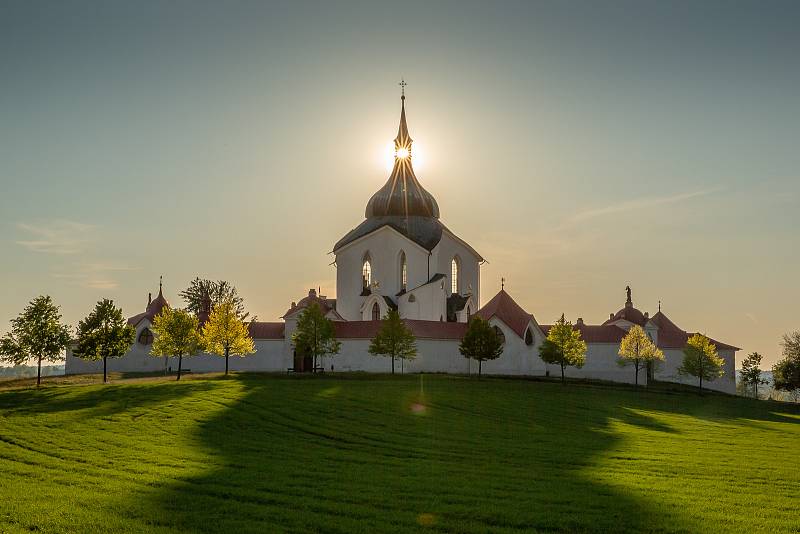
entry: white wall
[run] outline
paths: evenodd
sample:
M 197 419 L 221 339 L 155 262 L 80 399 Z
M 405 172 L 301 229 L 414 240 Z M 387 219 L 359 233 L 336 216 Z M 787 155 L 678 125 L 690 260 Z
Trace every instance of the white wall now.
M 673 382 L 698 386 L 700 380 L 694 377 L 681 375 L 678 370 L 682 363 L 684 354 L 682 349 L 664 349 L 665 361 L 658 364 L 655 370 L 655 379 L 664 381 Z M 705 388 L 732 394 L 736 394 L 735 375 L 735 352 L 731 350 L 718 350 L 718 355 L 725 360 L 724 368 L 724 375 L 711 382 L 707 381 L 703 381 L 703 388 Z
M 468 288 L 472 286 L 472 294 L 476 303 L 480 304 L 480 271 L 479 258 L 473 254 L 471 250 L 445 230 L 439 243 L 432 251 L 432 274 L 441 273 L 447 276 L 446 289 L 447 295 L 451 295 L 451 271 L 451 262 L 456 255 L 460 258 L 459 285 L 459 292 L 462 296 L 468 293 Z
M 390 296 L 394 301 L 396 294 L 400 292 L 400 268 L 399 255 L 401 250 L 405 252 L 407 264 L 407 287 L 410 289 L 428 282 L 428 251 L 418 245 L 390 227 L 385 226 L 347 245 L 338 251 L 336 256 L 337 280 L 337 311 L 345 320 L 360 320 L 363 301 L 362 292 L 362 268 L 364 256 L 369 253 L 372 271 L 372 280 L 380 283 L 380 294 Z M 434 265 L 431 265 L 431 276 L 435 274 Z

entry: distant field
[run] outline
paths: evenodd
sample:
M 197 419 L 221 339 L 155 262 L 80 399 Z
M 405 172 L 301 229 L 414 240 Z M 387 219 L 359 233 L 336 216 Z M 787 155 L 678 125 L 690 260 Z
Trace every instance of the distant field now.
M 524 530 L 613 531 L 800 531 L 800 407 L 716 395 L 702 398 L 688 393 L 638 392 L 619 387 L 438 376 L 304 376 L 238 375 L 230 378 L 196 377 L 177 383 L 155 377 L 109 385 L 77 385 L 0 391 L 0 532 L 37 530 L 53 532 L 306 531 L 348 532 L 407 531 L 515 532 Z

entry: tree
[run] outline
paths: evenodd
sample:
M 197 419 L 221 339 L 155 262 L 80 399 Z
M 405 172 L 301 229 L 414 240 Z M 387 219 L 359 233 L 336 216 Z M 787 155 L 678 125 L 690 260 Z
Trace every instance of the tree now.
M 587 345 L 581 338 L 581 334 L 570 322 L 566 321 L 564 314 L 550 329 L 546 339 L 539 347 L 540 358 L 546 363 L 560 365 L 562 384 L 565 384 L 565 367 L 570 366 L 580 368 L 585 364 Z
M 761 378 L 762 371 L 760 368 L 762 357 L 759 353 L 753 352 L 746 357 L 742 363 L 742 368 L 740 372 L 741 380 L 746 392 L 748 388 L 752 388 L 752 393 L 754 398 L 758 398 L 758 386 L 767 383 L 767 381 Z
M 773 368 L 773 377 L 775 389 L 788 392 L 796 401 L 800 395 L 800 331 L 796 331 L 791 334 L 784 335 L 782 343 L 783 349 L 783 359 L 776 363 Z
M 73 352 L 74 356 L 88 360 L 103 360 L 103 381 L 107 384 L 107 358 L 120 358 L 126 354 L 135 339 L 135 327 L 128 325 L 120 308 L 116 308 L 112 300 L 104 299 L 97 303 L 93 311 L 84 319 L 79 322 L 77 333 L 77 346 Z
M 207 352 L 225 357 L 225 375 L 229 374 L 229 355 L 242 356 L 254 353 L 255 349 L 253 341 L 249 334 L 247 325 L 237 315 L 236 303 L 232 300 L 225 300 L 214 307 L 208 320 L 202 328 L 202 342 Z
M 683 351 L 684 357 L 682 364 L 677 371 L 681 374 L 692 376 L 699 378 L 700 393 L 702 394 L 703 380 L 712 381 L 724 374 L 723 366 L 725 362 L 717 353 L 716 347 L 709 338 L 701 334 L 695 334 L 687 340 L 687 344 Z
M 63 359 L 63 353 L 70 342 L 70 328 L 66 325 L 62 325 L 59 307 L 54 304 L 50 296 L 39 296 L 30 302 L 19 316 L 11 321 L 11 331 L 0 340 L 0 356 L 5 361 L 19 366 L 32 357 L 37 360 L 37 386 L 41 385 L 41 361 L 57 362 Z
M 387 315 L 381 322 L 380 328 L 374 339 L 372 339 L 368 352 L 375 356 L 387 356 L 391 357 L 391 369 L 393 375 L 395 372 L 395 358 L 406 359 L 415 359 L 417 352 L 415 338 L 412 332 L 400 318 L 399 313 L 395 310 L 390 310 Z
M 320 307 L 316 302 L 312 302 L 309 306 L 304 309 L 298 318 L 297 326 L 292 338 L 294 346 L 312 356 L 314 370 L 317 366 L 317 358 L 322 356 L 338 354 L 342 345 L 335 337 L 335 332 L 333 322 L 325 317 Z
M 198 320 L 186 310 L 165 308 L 154 318 L 153 326 L 154 338 L 150 353 L 154 356 L 168 356 L 179 357 L 177 379 L 181 378 L 183 356 L 190 356 L 196 354 L 202 347 L 202 340 L 198 328 Z
M 217 282 L 197 277 L 189 283 L 189 286 L 178 295 L 186 301 L 186 310 L 197 316 L 205 310 L 206 306 L 211 306 L 208 311 L 212 311 L 219 304 L 227 301 L 231 302 L 238 318 L 243 322 L 249 317 L 249 313 L 245 311 L 244 300 L 238 293 L 235 287 L 227 281 L 219 280 Z M 254 316 L 251 320 L 255 320 Z
M 663 352 L 659 350 L 641 326 L 635 324 L 628 332 L 622 340 L 619 349 L 619 358 L 618 363 L 622 366 L 629 365 L 633 365 L 635 369 L 635 383 L 638 387 L 638 374 L 640 370 L 645 368 L 650 362 L 660 361 L 664 360 Z
M 479 361 L 479 377 L 481 376 L 482 362 L 484 361 L 497 359 L 502 353 L 503 349 L 503 340 L 489 323 L 488 321 L 476 315 L 470 319 L 467 330 L 460 344 L 459 350 L 462 355 L 467 358 Z

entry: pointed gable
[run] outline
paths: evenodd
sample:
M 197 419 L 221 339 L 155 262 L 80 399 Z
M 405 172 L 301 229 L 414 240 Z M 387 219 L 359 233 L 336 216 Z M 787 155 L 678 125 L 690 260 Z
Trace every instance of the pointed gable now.
M 506 291 L 502 288 L 486 305 L 476 312 L 476 315 L 488 321 L 491 317 L 496 317 L 512 329 L 520 338 L 524 338 L 526 329 L 533 318 L 533 316 L 520 307 Z

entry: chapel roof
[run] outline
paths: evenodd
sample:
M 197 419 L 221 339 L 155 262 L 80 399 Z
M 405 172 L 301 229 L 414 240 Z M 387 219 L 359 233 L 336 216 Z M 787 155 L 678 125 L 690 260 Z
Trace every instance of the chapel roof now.
M 533 319 L 533 315 L 527 312 L 513 300 L 513 298 L 502 288 L 490 301 L 474 314 L 488 321 L 490 318 L 495 316 L 501 320 L 513 330 L 518 335 L 522 338 L 528 325 Z
M 644 326 L 648 320 L 645 314 L 633 306 L 631 296 L 631 291 L 630 286 L 626 287 L 627 295 L 626 305 L 602 324 L 604 325 L 608 325 L 619 320 L 625 320 L 629 322 L 640 326 Z
M 327 315 L 329 312 L 334 311 L 338 317 L 336 310 L 336 299 L 329 299 L 322 295 L 318 295 L 316 289 L 310 288 L 308 294 L 308 295 L 296 303 L 292 302 L 290 307 L 281 318 L 285 318 L 296 313 L 314 303 L 317 303 L 321 308 L 323 315 Z
M 129 318 L 128 317 L 127 323 L 134 326 L 138 325 L 145 317 L 151 323 L 153 322 L 155 317 L 165 308 L 169 308 L 169 303 L 163 295 L 162 281 L 159 282 L 159 293 L 155 299 L 148 298 L 148 304 L 145 311 Z

